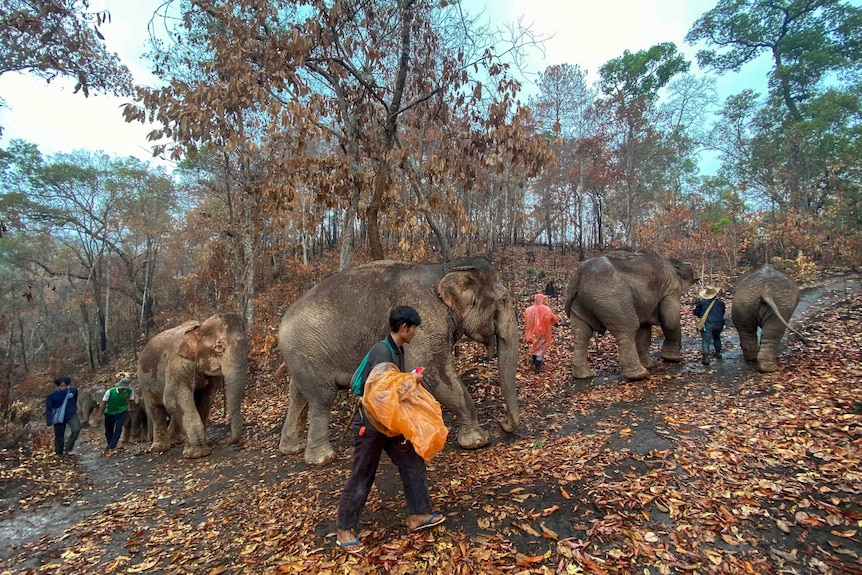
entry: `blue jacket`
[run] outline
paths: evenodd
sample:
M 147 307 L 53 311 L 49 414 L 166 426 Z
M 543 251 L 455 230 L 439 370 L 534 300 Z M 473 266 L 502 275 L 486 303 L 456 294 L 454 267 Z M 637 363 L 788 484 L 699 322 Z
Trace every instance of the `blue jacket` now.
M 60 408 L 66 396 L 67 392 L 71 392 L 65 410 L 64 422 L 68 420 L 77 413 L 77 405 L 78 392 L 77 388 L 69 387 L 65 390 L 57 389 L 46 397 L 46 425 L 51 426 L 50 415 L 53 409 Z
M 725 306 L 724 302 L 717 298 L 710 311 L 705 323 L 724 326 Z M 702 316 L 713 300 L 711 299 L 700 299 L 697 304 L 693 312 L 695 316 L 699 318 Z

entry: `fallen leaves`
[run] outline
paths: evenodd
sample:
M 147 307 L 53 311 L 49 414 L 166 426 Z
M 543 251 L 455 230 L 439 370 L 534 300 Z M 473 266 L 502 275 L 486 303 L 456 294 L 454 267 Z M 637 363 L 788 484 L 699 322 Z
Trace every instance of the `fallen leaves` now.
M 447 522 L 433 532 L 406 534 L 402 486 L 394 468 L 384 460 L 368 501 L 359 533 L 365 550 L 350 556 L 335 548 L 332 536 L 338 499 L 349 472 L 350 444 L 338 444 L 339 460 L 322 468 L 307 468 L 298 457 L 283 457 L 276 450 L 286 397 L 268 387 L 242 406 L 249 431 L 241 448 L 219 445 L 214 456 L 190 463 L 171 453 L 161 457 L 123 455 L 142 477 L 129 482 L 129 493 L 84 523 L 74 525 L 63 537 L 49 537 L 12 557 L 0 573 L 15 573 L 32 556 L 44 558 L 41 569 L 59 573 L 308 573 L 599 574 L 716 572 L 737 573 L 821 572 L 859 569 L 862 415 L 854 404 L 862 396 L 859 343 L 841 335 L 862 330 L 862 301 L 858 296 L 840 312 L 852 328 L 814 351 L 795 347 L 782 356 L 782 369 L 774 374 L 758 374 L 740 360 L 725 359 L 725 375 L 662 373 L 675 368 L 658 363 L 650 380 L 633 382 L 601 377 L 579 388 L 571 385 L 563 333 L 551 348 L 543 373 L 519 372 L 523 427 L 513 434 L 494 433 L 491 447 L 467 452 L 450 445 L 430 462 L 429 473 L 434 509 L 447 514 Z M 73 464 L 58 466 L 4 453 L 0 481 L 32 484 L 34 497 L 22 497 L 24 509 L 80 498 L 80 488 L 67 490 L 62 483 L 82 471 Z M 492 422 L 501 406 L 494 362 L 479 360 L 482 350 L 466 346 L 458 369 L 473 372 L 469 383 L 482 422 Z M 615 361 L 610 338 L 600 338 L 599 370 Z M 334 406 L 331 437 L 340 433 L 348 414 L 348 406 Z M 838 313 L 831 309 L 813 321 L 828 329 Z M 224 415 L 215 409 L 212 425 L 226 426 Z

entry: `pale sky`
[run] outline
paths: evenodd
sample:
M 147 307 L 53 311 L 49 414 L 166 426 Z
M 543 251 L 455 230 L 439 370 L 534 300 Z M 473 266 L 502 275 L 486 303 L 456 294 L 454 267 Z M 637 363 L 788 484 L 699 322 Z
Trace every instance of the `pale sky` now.
M 607 61 L 622 55 L 625 49 L 634 52 L 648 48 L 657 43 L 671 41 L 694 64 L 696 50 L 684 43 L 684 37 L 697 18 L 716 4 L 715 0 L 468 0 L 464 7 L 474 15 L 484 8 L 482 16 L 497 24 L 520 21 L 538 34 L 550 38 L 545 44 L 545 54 L 535 53 L 532 72 L 539 72 L 554 64 L 576 64 L 589 73 L 588 81 L 595 80 L 598 68 Z M 0 124 L 5 128 L 0 147 L 6 147 L 12 138 L 20 138 L 37 144 L 44 155 L 80 149 L 102 150 L 115 155 L 131 155 L 146 161 L 151 158 L 146 135 L 152 128 L 136 123 L 127 125 L 122 118 L 122 105 L 126 100 L 110 96 L 73 94 L 73 80 L 58 79 L 48 85 L 41 79 L 10 73 L 0 75 L 0 95 L 8 106 L 0 111 Z M 147 25 L 154 11 L 164 0 L 92 0 L 93 9 L 107 8 L 112 13 L 112 22 L 100 28 L 110 50 L 118 53 L 140 83 L 153 84 L 147 62 L 140 60 L 147 34 Z M 722 78 L 719 88 L 722 98 L 745 87 L 736 78 Z M 754 73 L 754 87 L 762 91 L 766 88 L 762 70 L 744 70 L 750 79 Z

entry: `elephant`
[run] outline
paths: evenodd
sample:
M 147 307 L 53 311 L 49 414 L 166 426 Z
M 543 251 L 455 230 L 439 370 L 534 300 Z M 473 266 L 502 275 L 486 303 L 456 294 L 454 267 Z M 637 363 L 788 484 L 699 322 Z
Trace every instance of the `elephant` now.
M 666 361 L 681 362 L 681 295 L 691 287 L 695 280 L 691 264 L 668 258 L 650 252 L 620 249 L 586 260 L 573 275 L 567 289 L 565 309 L 570 321 L 573 338 L 572 365 L 573 377 L 579 379 L 592 378 L 595 374 L 588 364 L 587 351 L 592 332 L 604 333 L 608 329 L 615 338 L 619 348 L 619 361 L 623 377 L 630 380 L 646 379 L 651 362 L 649 354 L 652 325 L 660 326 L 664 335 L 661 357 Z
M 138 382 L 140 394 L 153 434 L 151 451 L 155 453 L 166 451 L 173 442 L 185 438 L 183 457 L 193 459 L 209 455 L 213 450 L 207 445 L 205 428 L 213 395 L 224 384 L 227 410 L 231 429 L 229 443 L 240 442 L 243 431 L 241 405 L 247 380 L 249 343 L 244 319 L 234 313 L 214 314 L 202 322 L 194 320 L 157 334 L 145 346 L 140 356 L 138 366 Z M 166 424 L 170 416 L 170 428 Z
M 93 417 L 93 421 L 97 422 L 101 420 L 101 415 L 100 404 L 107 388 L 101 387 L 96 387 L 87 389 L 81 389 L 78 396 L 77 405 L 77 410 L 82 427 L 89 426 L 91 416 Z
M 290 374 L 289 405 L 281 433 L 279 451 L 287 455 L 304 450 L 304 460 L 310 465 L 325 465 L 336 457 L 328 436 L 331 407 L 339 389 L 347 389 L 357 366 L 370 348 L 389 332 L 387 319 L 391 309 L 399 305 L 410 305 L 418 311 L 422 322 L 413 341 L 405 347 L 405 369 L 424 366 L 423 383 L 441 404 L 455 414 L 459 425 L 458 444 L 470 450 L 490 444 L 489 434 L 478 424 L 476 406 L 456 371 L 452 349 L 462 335 L 486 345 L 490 356 L 499 354 L 499 377 L 507 412 L 498 422 L 506 432 L 516 431 L 520 421 L 516 384 L 516 374 L 519 352 L 519 330 L 509 292 L 488 260 L 481 257 L 468 257 L 442 264 L 423 264 L 393 261 L 379 261 L 339 272 L 323 280 L 298 299 L 284 314 L 278 332 L 279 347 Z M 308 422 L 307 442 L 299 437 Z
M 788 321 L 795 310 L 799 300 L 799 291 L 795 282 L 769 264 L 764 264 L 759 267 L 751 270 L 741 276 L 734 286 L 731 314 L 733 324 L 738 333 L 744 359 L 749 362 L 757 362 L 757 369 L 762 372 L 772 372 L 778 369 L 777 357 L 780 341 L 789 325 Z M 761 329 L 759 341 L 757 331 Z
M 121 439 L 121 443 L 138 442 L 147 440 L 152 441 L 152 427 L 149 423 L 144 406 L 140 403 L 136 401 L 136 405 L 130 407 L 124 421 Z M 135 397 L 140 398 L 140 393 L 139 386 L 135 386 Z

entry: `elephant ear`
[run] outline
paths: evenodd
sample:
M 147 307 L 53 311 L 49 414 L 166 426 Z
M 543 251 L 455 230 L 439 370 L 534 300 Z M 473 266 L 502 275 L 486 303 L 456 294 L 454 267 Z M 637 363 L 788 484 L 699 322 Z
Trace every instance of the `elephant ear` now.
M 178 352 L 179 355 L 186 358 L 195 360 L 197 358 L 200 346 L 200 324 L 196 324 L 187 328 L 183 334 L 179 347 Z
M 476 268 L 455 268 L 444 275 L 438 282 L 436 288 L 439 297 L 455 314 L 459 320 L 463 319 L 469 310 L 476 305 L 480 287 L 476 279 Z

